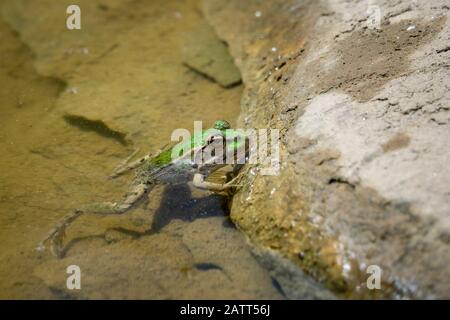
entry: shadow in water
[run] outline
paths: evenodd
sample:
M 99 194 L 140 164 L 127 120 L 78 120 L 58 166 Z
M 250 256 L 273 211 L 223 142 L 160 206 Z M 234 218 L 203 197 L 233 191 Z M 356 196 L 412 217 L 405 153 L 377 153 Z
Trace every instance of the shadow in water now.
M 185 184 L 180 184 L 176 185 L 167 185 L 160 203 L 160 207 L 155 211 L 153 221 L 149 229 L 143 232 L 131 230 L 121 227 L 117 227 L 109 229 L 117 231 L 127 235 L 134 239 L 137 239 L 143 236 L 155 234 L 159 232 L 174 219 L 179 219 L 183 221 L 191 222 L 197 219 L 219 216 L 226 218 L 222 224 L 224 228 L 236 228 L 229 218 L 228 200 L 226 196 L 212 194 L 199 198 L 193 198 L 191 192 L 189 185 Z M 73 239 L 66 245 L 61 254 L 62 258 L 77 244 L 83 241 L 95 239 L 105 239 L 105 235 L 92 235 Z
M 228 216 L 227 198 L 225 196 L 217 195 L 210 195 L 200 198 L 192 198 L 191 191 L 187 184 L 179 184 L 177 185 L 168 185 L 161 200 L 161 204 L 157 211 L 154 214 L 153 222 L 149 231 L 150 234 L 156 233 L 160 231 L 174 219 L 178 219 L 190 222 L 200 218 L 206 218 L 216 216 Z

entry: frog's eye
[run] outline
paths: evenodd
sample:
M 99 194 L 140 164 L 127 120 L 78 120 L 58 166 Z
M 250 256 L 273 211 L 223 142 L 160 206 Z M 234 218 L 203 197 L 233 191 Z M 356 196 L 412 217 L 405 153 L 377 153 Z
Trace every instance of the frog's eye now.
M 231 128 L 231 127 L 230 123 L 225 120 L 217 120 L 214 125 L 214 129 L 221 130 L 226 130 Z

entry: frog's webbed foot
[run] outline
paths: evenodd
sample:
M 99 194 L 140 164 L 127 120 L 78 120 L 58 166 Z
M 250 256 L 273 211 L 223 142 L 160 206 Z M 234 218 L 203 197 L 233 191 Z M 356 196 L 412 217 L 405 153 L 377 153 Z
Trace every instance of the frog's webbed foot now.
M 63 257 L 64 253 L 63 243 L 66 229 L 79 217 L 83 214 L 121 214 L 126 212 L 143 197 L 150 187 L 145 184 L 139 184 L 134 186 L 132 190 L 125 194 L 124 199 L 119 203 L 115 203 L 107 202 L 88 205 L 74 211 L 68 215 L 50 231 L 45 239 L 38 245 L 37 250 L 41 251 L 45 249 L 45 244 L 49 241 L 51 250 L 54 255 L 59 258 Z
M 198 173 L 194 175 L 193 182 L 194 187 L 200 189 L 218 192 L 230 190 L 232 188 L 238 187 L 241 186 L 234 183 L 238 180 L 235 178 L 230 181 L 226 183 L 217 183 L 206 181 L 205 180 L 204 175 Z
M 66 228 L 76 219 L 84 212 L 80 210 L 74 210 L 72 213 L 63 218 L 63 220 L 59 223 L 51 230 L 43 241 L 39 243 L 36 249 L 39 251 L 45 250 L 45 246 L 48 241 L 50 244 L 51 251 L 57 258 L 62 258 L 63 254 L 63 242 L 65 235 Z

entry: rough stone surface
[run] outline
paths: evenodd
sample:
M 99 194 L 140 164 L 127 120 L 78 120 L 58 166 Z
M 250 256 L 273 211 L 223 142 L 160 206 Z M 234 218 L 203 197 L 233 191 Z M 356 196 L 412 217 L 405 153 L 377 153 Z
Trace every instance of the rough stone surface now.
M 450 119 L 450 26 L 448 1 L 348 1 L 340 0 L 318 1 L 229 1 L 216 0 L 205 2 L 204 13 L 216 31 L 228 44 L 242 75 L 245 86 L 240 123 L 250 127 L 280 127 L 282 134 L 282 171 L 277 177 L 254 175 L 258 168 L 246 171 L 247 184 L 234 198 L 232 218 L 255 242 L 279 251 L 317 279 L 345 297 L 436 298 L 450 298 L 450 258 L 450 172 L 447 164 L 449 157 Z M 383 269 L 381 290 L 366 289 L 367 265 L 377 264 Z M 372 29 L 369 6 L 378 6 L 381 14 L 381 28 Z

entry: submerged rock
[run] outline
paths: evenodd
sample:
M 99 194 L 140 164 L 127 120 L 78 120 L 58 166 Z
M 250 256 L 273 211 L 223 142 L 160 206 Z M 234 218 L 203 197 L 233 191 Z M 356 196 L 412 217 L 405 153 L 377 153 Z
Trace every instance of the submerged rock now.
M 225 87 L 229 87 L 241 83 L 241 76 L 239 71 L 235 65 L 231 56 L 228 50 L 227 45 L 216 36 L 213 30 L 207 23 L 202 23 L 197 28 L 186 35 L 186 43 L 182 48 L 183 61 L 188 67 L 197 72 Z

